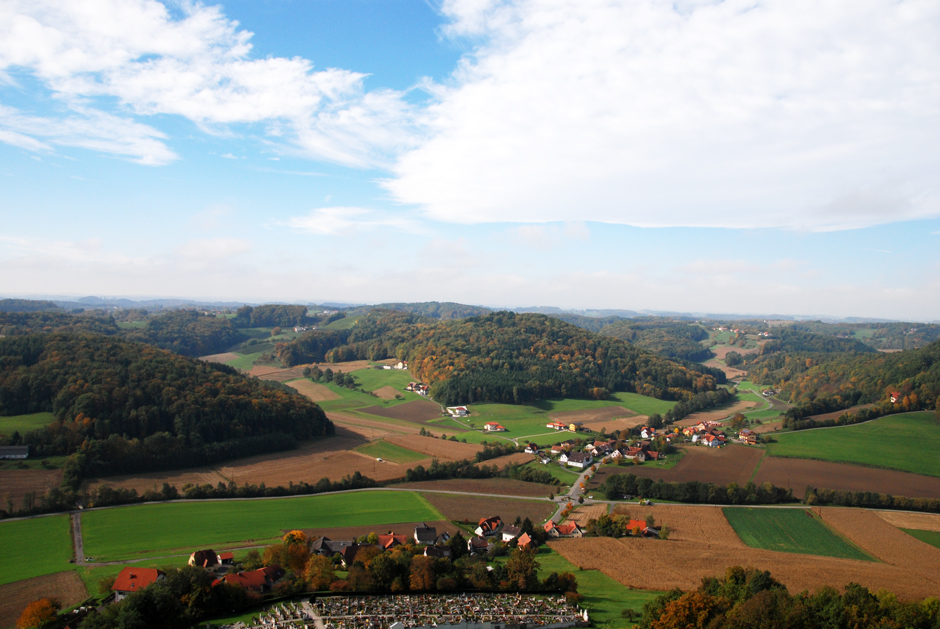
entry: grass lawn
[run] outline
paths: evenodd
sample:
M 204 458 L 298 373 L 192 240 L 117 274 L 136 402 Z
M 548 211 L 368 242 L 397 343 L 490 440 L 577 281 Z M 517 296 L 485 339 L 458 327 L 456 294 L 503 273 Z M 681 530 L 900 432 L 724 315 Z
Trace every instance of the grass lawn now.
M 41 428 L 54 422 L 55 418 L 51 412 L 41 412 L 32 414 L 0 417 L 0 434 L 10 435 L 17 430 L 22 435 L 29 431 Z
M 0 573 L 0 585 L 34 577 L 68 570 L 73 566 L 68 562 L 72 557 L 72 548 L 69 515 L 59 515 L 8 522 L 0 522 L 0 565 L 3 569 Z
M 381 526 L 405 522 L 445 519 L 417 493 L 374 491 L 267 500 L 183 502 L 179 503 L 133 506 L 85 512 L 82 517 L 85 553 L 102 561 L 154 557 L 189 552 L 198 548 L 262 544 L 279 537 L 287 530 L 371 525 Z
M 871 561 L 876 560 L 834 532 L 808 510 L 801 509 L 728 507 L 723 509 L 724 515 L 743 542 L 750 547 L 776 551 Z
M 560 467 L 562 466 L 554 461 L 544 466 L 536 460 L 525 465 L 540 471 L 545 471 L 552 475 L 552 477 L 558 479 L 564 486 L 569 487 L 578 479 L 579 473 L 567 468 Z
M 428 456 L 382 440 L 356 448 L 356 451 L 367 455 L 371 457 L 381 458 L 396 463 L 410 463 L 426 459 Z
M 768 454 L 772 456 L 815 459 L 875 466 L 933 476 L 940 476 L 940 425 L 934 412 L 914 412 L 880 418 L 863 424 L 806 431 L 799 431 L 775 435 L 777 442 L 768 446 Z
M 412 392 L 408 392 L 404 390 L 409 383 L 415 381 L 414 377 L 406 370 L 387 369 L 377 369 L 369 367 L 351 372 L 353 376 L 360 385 L 363 390 L 371 392 L 386 386 L 390 386 L 394 388 L 403 396 L 410 396 L 409 399 L 418 399 L 422 397 Z
M 254 365 L 254 363 L 264 352 L 259 351 L 254 353 L 244 354 L 238 354 L 239 357 L 226 363 L 228 365 L 240 370 L 249 371 Z
M 632 626 L 633 623 L 621 618 L 621 612 L 625 609 L 632 609 L 642 613 L 642 607 L 646 602 L 659 596 L 661 592 L 630 589 L 597 570 L 581 570 L 557 553 L 542 546 L 537 557 L 540 567 L 540 577 L 545 578 L 550 572 L 570 572 L 577 578 L 578 590 L 584 597 L 583 606 L 587 608 L 594 626 L 610 629 Z
M 929 531 L 913 529 L 900 529 L 921 541 L 936 547 L 940 549 L 940 532 L 934 531 Z
M 90 596 L 98 596 L 102 594 L 98 589 L 99 582 L 102 578 L 116 576 L 124 567 L 153 568 L 163 569 L 166 573 L 168 568 L 175 568 L 187 566 L 190 554 L 186 553 L 177 557 L 152 560 L 144 560 L 130 564 L 124 564 L 90 567 L 76 566 L 75 569 L 84 583 Z

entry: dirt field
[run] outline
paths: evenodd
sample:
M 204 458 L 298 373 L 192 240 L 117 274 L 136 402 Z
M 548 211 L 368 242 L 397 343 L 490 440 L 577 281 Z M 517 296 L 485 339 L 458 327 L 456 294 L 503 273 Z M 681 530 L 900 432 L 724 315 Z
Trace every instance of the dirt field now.
M 742 413 L 752 408 L 756 407 L 759 403 L 752 401 L 745 401 L 743 400 L 726 409 L 713 411 L 705 411 L 692 414 L 675 423 L 674 426 L 692 426 L 702 421 L 719 421 L 732 416 L 738 413 Z
M 579 422 L 585 423 L 592 422 L 601 422 L 616 419 L 635 416 L 637 413 L 619 406 L 611 406 L 598 409 L 593 409 L 569 411 L 549 413 L 548 417 L 554 421 L 561 421 L 566 423 Z
M 649 417 L 645 415 L 633 415 L 635 416 L 605 421 L 597 421 L 584 424 L 592 430 L 598 432 L 603 430 L 609 435 L 619 431 L 645 425 L 647 424 Z
M 751 430 L 756 433 L 763 434 L 773 432 L 778 430 L 782 428 L 782 421 L 777 421 L 773 422 L 766 422 L 760 425 L 755 426 L 751 426 Z
M 523 452 L 519 452 L 494 458 L 483 462 L 480 464 L 489 466 L 496 465 L 500 470 L 510 465 L 519 465 L 531 462 L 535 457 L 531 454 L 527 454 Z
M 336 393 L 325 386 L 306 379 L 299 380 L 291 381 L 288 385 L 296 390 L 309 399 L 314 402 L 321 402 L 333 400 L 342 398 Z
M 498 498 L 469 496 L 463 495 L 459 496 L 431 493 L 423 494 L 426 499 L 446 517 L 452 521 L 476 523 L 482 518 L 498 515 L 505 523 L 513 523 L 517 517 L 524 519 L 528 517 L 536 526 L 543 523 L 555 512 L 556 504 L 546 501 L 502 499 Z
M 64 609 L 81 602 L 87 598 L 88 594 L 82 580 L 75 571 L 68 571 L 59 573 L 37 577 L 0 586 L 0 627 L 14 627 L 18 618 L 27 605 L 33 601 L 43 598 L 57 598 L 62 604 Z
M 917 475 L 910 473 L 831 462 L 775 457 L 765 457 L 755 478 L 756 483 L 770 482 L 777 486 L 792 488 L 796 496 L 800 497 L 807 486 L 852 491 L 866 491 L 910 497 L 940 498 L 940 478 Z
M 881 511 L 875 513 L 883 520 L 895 527 L 920 530 L 940 532 L 940 514 L 916 513 L 892 511 Z
M 746 547 L 726 520 L 720 507 L 695 507 L 679 505 L 657 504 L 646 506 L 621 504 L 615 506 L 614 513 L 628 516 L 634 519 L 644 520 L 648 514 L 653 514 L 657 526 L 666 525 L 670 530 L 669 540 L 703 543 L 740 549 Z
M 217 354 L 205 356 L 200 357 L 199 359 L 207 362 L 222 363 L 226 363 L 233 360 L 239 358 L 239 355 L 231 352 Z
M 734 445 L 720 448 L 710 448 L 702 446 L 693 446 L 685 448 L 686 453 L 682 460 L 671 469 L 661 469 L 643 465 L 606 466 L 599 469 L 589 482 L 589 487 L 594 488 L 600 485 L 609 474 L 624 473 L 632 473 L 639 477 L 676 482 L 695 480 L 723 485 L 733 482 L 743 485 L 749 480 L 758 462 L 763 455 L 763 450 L 746 446 Z
M 303 532 L 312 538 L 317 537 L 326 537 L 332 540 L 339 541 L 350 540 L 367 535 L 373 532 L 380 534 L 391 532 L 413 536 L 414 530 L 422 522 L 412 522 L 391 525 L 336 528 L 316 529 L 303 529 Z M 442 520 L 440 521 L 427 521 L 426 524 L 436 529 L 438 535 L 446 531 L 452 536 L 460 529 L 451 522 Z
M 760 347 L 745 349 L 735 346 L 723 345 L 721 346 L 712 347 L 711 350 L 717 359 L 724 360 L 729 352 L 734 351 L 742 355 L 754 354 L 760 352 Z
M 181 490 L 184 485 L 188 483 L 201 485 L 206 484 L 216 485 L 220 482 L 228 482 L 216 470 L 208 467 L 192 469 L 116 476 L 95 478 L 87 480 L 87 485 L 90 491 L 95 491 L 100 485 L 107 485 L 113 488 L 135 489 L 140 495 L 149 490 L 160 490 L 163 484 L 167 483 Z
M 705 366 L 719 369 L 725 373 L 726 377 L 730 380 L 739 378 L 743 378 L 747 376 L 747 372 L 727 366 L 723 363 L 715 359 L 711 359 L 701 364 Z
M 576 565 L 588 569 L 597 569 L 627 586 L 640 589 L 667 590 L 677 587 L 686 590 L 696 589 L 705 576 L 722 576 L 728 567 L 738 565 L 767 570 L 794 594 L 806 589 L 811 592 L 828 585 L 839 587 L 855 581 L 874 591 L 884 588 L 894 592 L 902 599 L 920 599 L 935 595 L 940 587 L 940 577 L 935 569 L 931 578 L 900 565 L 812 556 L 739 547 L 732 549 L 728 545 L 709 542 L 631 538 L 575 538 L 549 542 L 550 546 Z
M 580 527 L 584 528 L 589 520 L 598 518 L 608 513 L 608 504 L 594 504 L 587 506 L 580 506 L 570 513 L 567 520 L 577 522 Z
M 393 387 L 389 386 L 384 386 L 372 392 L 377 396 L 382 399 L 387 400 L 392 400 L 396 398 L 396 396 L 401 395 L 401 392 Z
M 375 406 L 359 409 L 359 412 L 421 424 L 442 418 L 442 414 L 440 406 L 433 402 L 425 400 L 416 400 L 388 408 L 379 406 Z M 447 427 L 451 432 L 466 431 L 460 427 L 456 425 Z
M 303 377 L 303 372 L 304 368 L 317 366 L 322 370 L 329 368 L 334 373 L 342 372 L 346 373 L 370 367 L 370 362 L 365 360 L 336 363 L 313 363 L 306 365 L 300 365 L 289 368 L 283 368 L 268 366 L 256 366 L 247 372 L 249 375 L 256 376 L 263 379 L 284 382 Z
M 416 435 L 421 431 L 417 425 L 413 426 L 396 424 L 379 420 L 370 420 L 336 411 L 329 411 L 326 416 L 338 427 L 343 427 L 357 434 L 366 439 L 377 439 L 392 435 L 411 434 Z
M 875 405 L 873 404 L 865 404 L 863 405 L 854 406 L 848 409 L 817 415 L 811 416 L 808 418 L 818 421 L 822 421 L 828 419 L 836 419 L 843 414 L 847 412 L 855 412 L 862 409 L 866 409 Z
M 446 491 L 473 493 L 483 493 L 509 496 L 540 497 L 548 498 L 549 494 L 559 491 L 556 486 L 525 482 L 503 478 L 490 478 L 488 479 L 450 479 L 397 484 L 395 487 L 418 490 L 424 489 Z
M 482 446 L 478 444 L 467 444 L 417 435 L 403 436 L 399 435 L 385 438 L 389 442 L 443 461 L 453 461 L 465 459 L 473 459 L 478 451 L 482 451 Z M 527 459 L 531 459 L 531 455 L 526 455 Z
M 58 487 L 61 482 L 62 470 L 33 469 L 25 470 L 17 470 L 1 469 L 0 474 L 0 507 L 7 509 L 7 500 L 12 500 L 16 508 L 21 508 L 23 498 L 26 493 L 33 492 L 38 495 L 54 487 Z

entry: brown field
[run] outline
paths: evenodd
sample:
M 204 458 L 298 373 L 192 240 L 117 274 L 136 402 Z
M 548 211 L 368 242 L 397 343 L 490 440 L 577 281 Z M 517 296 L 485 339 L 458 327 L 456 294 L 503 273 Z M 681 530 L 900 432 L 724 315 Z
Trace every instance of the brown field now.
M 730 407 L 722 410 L 706 411 L 691 414 L 679 421 L 675 422 L 674 426 L 692 426 L 702 421 L 720 421 L 738 413 L 742 413 L 752 408 L 757 406 L 757 402 L 741 400 Z
M 711 359 L 701 364 L 705 366 L 719 369 L 723 371 L 728 379 L 730 380 L 738 378 L 743 378 L 747 376 L 747 372 L 727 366 L 724 363 L 720 362 L 716 359 Z
M 715 359 L 724 360 L 727 354 L 732 351 L 735 351 L 743 356 L 744 355 L 757 353 L 760 351 L 760 347 L 755 348 L 745 349 L 736 346 L 726 345 L 721 345 L 710 348 L 715 355 Z
M 770 422 L 765 421 L 760 425 L 749 427 L 754 433 L 762 434 L 776 431 L 782 428 L 782 421 L 778 421 Z
M 866 491 L 910 497 L 940 498 L 940 478 L 925 476 L 904 472 L 839 463 L 801 459 L 796 459 L 768 456 L 764 460 L 754 479 L 756 483 L 770 482 L 777 486 L 792 488 L 796 496 L 800 497 L 807 486 L 822 488 L 852 491 Z
M 905 351 L 901 349 L 879 349 L 876 351 L 883 353 L 895 353 L 903 351 Z
M 54 574 L 36 577 L 0 586 L 0 627 L 13 627 L 25 608 L 30 602 L 43 598 L 57 598 L 62 604 L 63 608 L 68 608 L 81 602 L 87 598 L 88 594 L 82 580 L 75 571 L 67 571 Z
M 419 426 L 397 424 L 380 420 L 371 420 L 336 411 L 329 411 L 326 416 L 338 427 L 342 426 L 366 439 L 378 439 L 390 435 L 412 434 L 417 435 L 420 431 Z
M 605 408 L 595 409 L 579 410 L 549 413 L 548 416 L 552 421 L 561 421 L 566 423 L 577 422 L 587 423 L 590 422 L 605 421 L 634 416 L 638 414 L 624 407 L 616 406 L 603 407 Z
M 452 495 L 432 493 L 422 494 L 435 508 L 447 518 L 452 521 L 477 523 L 482 518 L 498 515 L 504 522 L 511 523 L 518 517 L 523 519 L 527 517 L 536 525 L 543 523 L 556 511 L 556 505 L 550 501 L 520 500 L 462 495 Z
M 836 419 L 843 414 L 847 412 L 855 412 L 862 409 L 866 409 L 875 405 L 873 404 L 869 404 L 859 405 L 846 409 L 823 414 L 811 416 L 809 418 L 817 421 L 821 421 L 829 419 Z
M 645 415 L 633 415 L 635 416 L 605 421 L 598 421 L 584 424 L 592 430 L 598 432 L 602 430 L 609 434 L 638 426 L 646 425 L 649 417 Z
M 387 442 L 442 460 L 454 461 L 465 459 L 473 459 L 478 451 L 482 451 L 482 446 L 478 444 L 471 444 L 456 442 L 417 435 L 402 436 L 398 435 L 386 438 Z M 530 460 L 532 455 L 526 455 Z
M 293 380 L 287 384 L 314 402 L 321 402 L 333 400 L 342 398 L 341 396 L 322 384 L 315 383 L 307 379 Z
M 373 406 L 357 410 L 364 413 L 416 423 L 424 424 L 442 418 L 442 411 L 440 406 L 433 402 L 425 400 L 417 400 L 391 407 Z M 454 425 L 453 431 L 466 430 Z
M 588 506 L 580 506 L 570 513 L 567 520 L 577 522 L 580 527 L 584 528 L 589 520 L 598 518 L 608 513 L 608 504 L 593 504 Z
M 382 399 L 387 400 L 391 400 L 396 398 L 396 396 L 401 395 L 400 391 L 391 386 L 384 386 L 372 392 L 373 394 Z
M 33 492 L 38 495 L 61 484 L 62 470 L 29 469 L 25 470 L 13 470 L 1 469 L 0 474 L 0 507 L 7 508 L 7 500 L 12 500 L 15 506 L 19 508 L 26 493 Z
M 346 373 L 370 367 L 370 362 L 365 360 L 336 363 L 313 363 L 305 365 L 299 365 L 289 368 L 285 368 L 269 366 L 255 366 L 247 372 L 249 375 L 256 376 L 263 379 L 284 382 L 303 377 L 303 372 L 304 368 L 308 367 L 312 368 L 316 366 L 323 370 L 327 368 L 331 369 L 334 374 L 339 372 Z
M 160 490 L 165 482 L 181 490 L 185 484 L 190 483 L 198 485 L 209 484 L 215 486 L 220 482 L 227 483 L 226 479 L 221 476 L 217 470 L 206 467 L 175 471 L 169 471 L 115 476 L 94 478 L 87 481 L 87 486 L 90 491 L 94 491 L 103 484 L 112 488 L 135 489 L 140 495 L 149 490 Z
M 903 600 L 920 599 L 935 595 L 940 587 L 940 576 L 935 569 L 931 577 L 908 569 L 902 564 L 891 564 L 813 556 L 740 547 L 731 549 L 728 545 L 702 541 L 662 540 L 636 538 L 574 538 L 549 542 L 550 546 L 574 564 L 585 569 L 596 569 L 627 586 L 640 589 L 667 590 L 678 587 L 687 590 L 698 588 L 703 577 L 723 575 L 728 567 L 737 565 L 767 570 L 794 594 L 804 590 L 814 591 L 826 585 L 841 587 L 851 582 L 857 582 L 874 591 L 884 588 L 894 592 Z
M 900 528 L 940 532 L 940 514 L 916 513 L 892 511 L 881 511 L 876 513 L 879 517 L 893 526 Z
M 589 482 L 589 487 L 593 489 L 600 485 L 608 475 L 620 473 L 632 473 L 639 477 L 676 482 L 695 480 L 723 485 L 733 482 L 743 485 L 749 480 L 754 470 L 764 453 L 761 449 L 738 445 L 732 445 L 719 448 L 709 448 L 701 446 L 692 446 L 684 448 L 686 453 L 682 460 L 671 469 L 663 469 L 642 465 L 606 466 L 599 469 Z
M 205 356 L 200 357 L 199 359 L 207 362 L 222 363 L 226 363 L 233 360 L 239 358 L 239 355 L 231 352 L 223 353 Z
M 302 529 L 310 538 L 326 537 L 332 540 L 352 540 L 372 533 L 383 534 L 390 532 L 413 535 L 415 527 L 422 523 L 419 522 L 410 522 L 397 524 L 373 526 L 373 525 L 353 527 L 314 529 Z M 445 531 L 452 536 L 460 529 L 451 522 L 444 520 L 438 521 L 427 521 L 426 524 L 436 529 L 439 535 Z
M 732 547 L 737 549 L 746 548 L 724 516 L 721 508 L 712 506 L 700 507 L 666 504 L 655 504 L 648 506 L 620 504 L 615 506 L 614 513 L 642 520 L 649 514 L 653 514 L 657 526 L 666 525 L 670 532 L 669 539 L 697 543 L 707 543 L 718 546 Z
M 531 454 L 527 454 L 523 452 L 519 452 L 487 460 L 480 464 L 489 466 L 496 465 L 500 470 L 511 465 L 520 465 L 532 462 L 535 457 Z
M 394 486 L 402 488 L 416 490 L 424 489 L 442 491 L 473 493 L 480 493 L 511 496 L 534 497 L 543 497 L 547 498 L 549 494 L 558 492 L 558 487 L 503 478 L 491 478 L 487 479 L 451 479 L 403 483 Z

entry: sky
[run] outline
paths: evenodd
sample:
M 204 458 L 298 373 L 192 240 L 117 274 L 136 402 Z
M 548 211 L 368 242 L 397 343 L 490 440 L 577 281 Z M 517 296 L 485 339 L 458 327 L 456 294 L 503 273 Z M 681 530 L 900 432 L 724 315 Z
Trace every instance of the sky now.
M 940 4 L 934 0 L 247 0 L 212 2 L 136 0 L 0 0 L 0 296 L 87 295 L 253 302 L 364 303 L 437 300 L 484 305 L 940 320 Z

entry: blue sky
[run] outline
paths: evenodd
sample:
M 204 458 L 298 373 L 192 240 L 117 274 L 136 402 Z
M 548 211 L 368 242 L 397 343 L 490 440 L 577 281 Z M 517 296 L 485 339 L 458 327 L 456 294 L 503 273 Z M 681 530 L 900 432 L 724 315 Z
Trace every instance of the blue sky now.
M 877 317 L 940 320 L 940 5 L 932 1 L 687 0 L 682 2 L 578 0 L 279 0 L 200 3 L 147 0 L 3 0 L 0 14 L 0 295 L 158 296 L 224 300 L 378 302 L 440 300 L 489 305 Z

